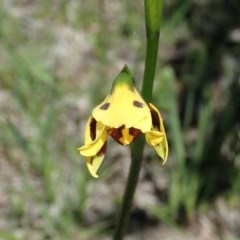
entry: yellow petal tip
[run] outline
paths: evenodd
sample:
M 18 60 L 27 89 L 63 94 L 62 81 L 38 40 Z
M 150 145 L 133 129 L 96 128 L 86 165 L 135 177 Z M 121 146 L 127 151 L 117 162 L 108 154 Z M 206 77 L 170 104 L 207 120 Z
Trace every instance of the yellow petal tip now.
M 167 158 L 165 158 L 162 163 L 162 165 L 165 165 L 166 161 L 167 163 Z
M 100 177 L 97 175 L 92 175 L 93 178 L 98 179 Z

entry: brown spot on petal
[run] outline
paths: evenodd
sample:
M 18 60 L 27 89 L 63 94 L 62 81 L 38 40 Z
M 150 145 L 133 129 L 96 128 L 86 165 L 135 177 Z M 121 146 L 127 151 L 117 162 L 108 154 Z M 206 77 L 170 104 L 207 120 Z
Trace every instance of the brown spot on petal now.
M 152 119 L 152 125 L 159 130 L 160 130 L 160 119 L 158 113 L 152 108 L 151 108 L 150 104 L 149 106 Z
M 104 144 L 96 155 L 96 156 L 91 157 L 90 160 L 89 159 L 91 165 L 92 165 L 94 160 L 96 157 L 100 157 L 104 155 L 105 155 L 107 148 L 107 142 L 104 143 Z
M 132 128 L 129 129 L 129 134 L 133 136 L 134 140 L 133 138 L 134 141 L 141 133 L 142 132 L 138 129 L 132 127 Z
M 136 100 L 134 100 L 133 103 L 134 106 L 138 108 L 141 108 L 145 105 L 143 103 Z
M 96 127 L 97 123 L 95 119 L 93 117 L 92 120 L 90 123 L 90 136 L 93 142 L 95 140 L 96 136 Z
M 124 136 L 123 135 L 122 131 L 125 127 L 123 124 L 121 127 L 117 128 L 112 128 L 107 130 L 108 134 L 116 141 L 120 144 L 123 145 L 123 144 L 120 139 Z M 130 142 L 133 142 L 141 133 L 142 132 L 138 129 L 132 127 L 130 128 L 129 129 L 129 136 L 130 134 L 133 138 L 134 139 Z
M 101 106 L 100 107 L 101 110 L 107 110 L 109 108 L 110 104 L 111 103 L 106 103 Z
M 107 140 L 97 154 L 98 158 L 99 157 L 105 154 L 105 153 L 107 149 Z
M 120 126 L 122 127 L 116 128 L 112 128 L 107 130 L 108 134 L 116 141 L 120 144 L 122 145 L 121 141 L 119 140 L 122 136 L 122 130 L 124 127 L 124 125 Z

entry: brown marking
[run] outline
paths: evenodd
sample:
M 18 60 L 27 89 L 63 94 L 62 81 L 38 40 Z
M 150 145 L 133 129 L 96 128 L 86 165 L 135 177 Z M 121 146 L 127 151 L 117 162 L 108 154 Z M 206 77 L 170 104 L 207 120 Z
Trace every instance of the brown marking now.
M 141 133 L 142 132 L 138 129 L 131 127 L 129 130 L 129 134 L 133 136 L 133 142 Z
M 97 158 L 95 157 L 100 157 L 104 155 L 107 149 L 107 141 L 106 141 L 99 151 L 96 155 L 97 156 L 94 156 L 90 157 L 90 161 L 89 159 L 91 166 L 93 163 L 93 161 Z
M 134 106 L 138 108 L 143 108 L 144 104 L 136 100 L 134 100 L 133 103 Z
M 95 119 L 93 117 L 92 120 L 90 123 L 90 136 L 93 142 L 95 140 L 96 136 L 96 127 L 97 123 Z
M 122 132 L 122 131 L 125 127 L 123 124 L 121 127 L 117 128 L 112 128 L 107 130 L 108 134 L 116 141 L 120 144 L 123 145 L 123 143 L 119 140 L 123 137 Z M 141 133 L 142 132 L 138 129 L 132 127 L 130 128 L 129 129 L 129 134 L 134 137 L 133 138 L 132 143 Z
M 107 130 L 108 134 L 116 141 L 120 144 L 122 145 L 121 141 L 119 140 L 122 136 L 122 130 L 124 127 L 124 125 L 120 126 L 122 127 L 116 128 L 112 128 Z
M 106 103 L 101 106 L 100 107 L 101 110 L 107 110 L 109 108 L 110 104 L 111 103 Z
M 152 125 L 158 129 L 159 131 L 160 129 L 160 119 L 158 114 L 154 109 L 150 107 L 150 104 L 149 107 L 152 119 Z
M 107 149 L 107 141 L 106 141 L 97 154 L 98 158 L 99 157 L 105 154 L 105 153 Z

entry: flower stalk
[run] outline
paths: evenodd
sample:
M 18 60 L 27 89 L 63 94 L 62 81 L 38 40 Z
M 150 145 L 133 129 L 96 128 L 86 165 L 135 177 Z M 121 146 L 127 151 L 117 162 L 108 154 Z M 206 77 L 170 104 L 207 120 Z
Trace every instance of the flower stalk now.
M 152 92 L 157 60 L 158 48 L 160 29 L 161 20 L 163 8 L 163 0 L 144 0 L 145 12 L 146 36 L 147 40 L 146 45 L 146 50 L 145 67 L 142 88 L 142 95 L 146 102 L 150 102 L 152 98 Z M 143 151 L 145 143 L 142 135 L 133 143 L 131 150 L 131 155 L 132 159 L 127 182 L 123 198 L 121 209 L 119 215 L 118 223 L 116 229 L 115 234 L 113 238 L 115 240 L 122 240 L 124 236 L 128 222 L 134 195 L 138 181 L 143 157 Z

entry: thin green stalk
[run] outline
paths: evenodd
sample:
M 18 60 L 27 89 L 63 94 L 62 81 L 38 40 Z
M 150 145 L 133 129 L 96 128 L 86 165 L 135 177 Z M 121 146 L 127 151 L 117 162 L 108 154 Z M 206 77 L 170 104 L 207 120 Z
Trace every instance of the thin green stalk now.
M 164 0 L 144 0 L 145 4 L 145 13 L 146 35 L 147 38 L 146 49 L 145 68 L 142 89 L 142 95 L 144 99 L 148 102 L 151 101 L 152 97 L 152 92 L 155 72 L 157 60 L 158 48 L 159 37 L 160 29 L 161 18 L 163 9 L 163 4 Z
M 146 49 L 145 68 L 142 89 L 142 96 L 147 102 L 151 101 L 152 95 L 153 84 L 156 66 L 157 58 L 160 27 L 163 5 L 163 0 L 145 0 L 145 12 L 146 34 L 147 38 Z M 122 240 L 124 236 L 129 217 L 134 195 L 137 184 L 138 183 L 139 175 L 143 158 L 143 151 L 145 143 L 143 135 L 135 141 L 131 149 L 131 155 L 132 159 L 127 182 L 124 195 L 119 217 L 118 223 L 115 234 L 113 238 L 115 240 Z
M 133 199 L 138 180 L 141 166 L 141 164 L 143 157 L 143 152 L 144 144 L 145 144 L 143 136 L 140 136 L 135 142 L 132 147 L 131 152 L 132 161 L 131 164 L 128 177 L 124 194 L 121 209 L 119 216 L 118 223 L 115 234 L 113 239 L 116 240 L 122 240 L 124 236 L 126 229 L 129 217 Z

